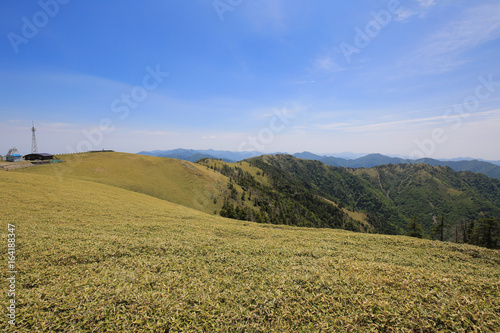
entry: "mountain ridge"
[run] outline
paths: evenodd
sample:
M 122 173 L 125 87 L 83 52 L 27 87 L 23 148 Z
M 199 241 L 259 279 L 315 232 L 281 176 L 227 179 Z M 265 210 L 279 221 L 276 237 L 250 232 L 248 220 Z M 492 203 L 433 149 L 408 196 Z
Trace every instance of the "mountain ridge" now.
M 300 159 L 290 155 L 263 155 L 232 164 L 218 160 L 201 159 L 198 163 L 217 171 L 229 178 L 231 182 L 244 188 L 247 193 L 246 197 L 265 213 L 264 220 L 270 223 L 287 224 L 295 224 L 294 218 L 302 216 L 297 220 L 318 227 L 324 226 L 359 231 L 395 234 L 403 234 L 407 232 L 407 224 L 413 217 L 418 219 L 427 235 L 431 234 L 437 219 L 443 216 L 449 221 L 451 227 L 455 227 L 463 220 L 468 221 L 491 217 L 496 219 L 500 218 L 500 181 L 481 174 L 466 171 L 457 172 L 446 166 L 433 166 L 425 164 L 390 164 L 367 168 L 352 168 L 329 166 L 319 161 Z M 235 196 L 228 206 L 232 212 L 237 207 L 244 210 L 243 201 Z M 314 197 L 321 198 L 334 205 L 319 211 L 310 207 L 322 205 Z M 342 209 L 351 217 L 363 215 L 363 219 L 348 221 L 335 207 Z M 265 176 L 271 191 L 257 184 L 255 179 Z M 322 214 L 328 208 L 333 214 L 331 219 Z M 246 170 L 253 166 L 254 170 L 251 175 Z M 451 228 L 447 232 L 447 237 L 451 237 Z M 318 220 L 308 218 L 317 215 Z
M 460 160 L 456 159 L 444 160 L 425 158 L 414 160 L 397 157 L 392 157 L 376 153 L 369 154 L 356 158 L 350 159 L 328 155 L 319 155 L 305 151 L 299 153 L 289 154 L 295 157 L 310 160 L 317 160 L 331 166 L 355 168 L 369 168 L 381 165 L 392 164 L 415 164 L 422 163 L 431 165 L 448 166 L 455 171 L 469 171 L 484 174 L 492 178 L 500 179 L 500 161 L 489 161 L 466 158 Z M 249 152 L 237 152 L 211 149 L 205 150 L 180 149 L 168 150 L 142 151 L 137 154 L 178 159 L 192 162 L 196 162 L 204 158 L 215 159 L 220 159 L 226 162 L 232 163 L 266 154 L 255 151 Z M 272 153 L 266 155 L 275 155 L 283 153 Z
M 234 162 L 261 155 L 261 153 L 257 152 L 236 152 L 224 150 L 216 150 L 212 149 L 202 150 L 189 149 L 177 148 L 179 149 L 166 150 L 142 151 L 137 154 L 144 155 L 160 157 L 173 158 L 194 162 L 195 162 L 203 158 L 219 159 L 223 160 L 227 162 Z

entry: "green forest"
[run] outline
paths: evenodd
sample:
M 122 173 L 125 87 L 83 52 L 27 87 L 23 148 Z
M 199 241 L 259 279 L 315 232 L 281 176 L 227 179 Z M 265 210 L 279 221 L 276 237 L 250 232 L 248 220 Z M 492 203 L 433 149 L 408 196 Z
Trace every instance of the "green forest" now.
M 230 163 L 212 159 L 201 159 L 198 163 L 216 171 L 231 179 L 224 195 L 222 209 L 216 213 L 224 217 L 266 223 L 325 228 L 335 228 L 363 232 L 402 235 L 471 244 L 492 248 L 500 248 L 500 180 L 490 178 L 484 175 L 470 172 L 457 172 L 448 167 L 419 164 L 391 164 L 368 168 L 352 168 L 328 166 L 318 161 L 299 159 L 289 155 L 264 155 L 240 162 Z

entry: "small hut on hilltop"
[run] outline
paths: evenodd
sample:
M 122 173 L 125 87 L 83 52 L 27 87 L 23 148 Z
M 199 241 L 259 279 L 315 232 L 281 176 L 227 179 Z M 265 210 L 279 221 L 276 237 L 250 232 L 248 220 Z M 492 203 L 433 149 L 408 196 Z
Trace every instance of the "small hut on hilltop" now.
M 29 161 L 43 161 L 52 160 L 54 159 L 54 155 L 53 154 L 43 153 L 33 153 L 24 156 L 24 160 Z

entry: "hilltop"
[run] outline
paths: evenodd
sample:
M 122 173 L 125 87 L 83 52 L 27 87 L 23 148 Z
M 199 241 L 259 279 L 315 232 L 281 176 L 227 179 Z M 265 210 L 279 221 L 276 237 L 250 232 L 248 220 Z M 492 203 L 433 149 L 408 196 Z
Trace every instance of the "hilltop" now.
M 366 216 L 340 208 L 334 203 L 303 189 L 298 189 L 300 193 L 290 197 L 290 193 L 278 188 L 271 188 L 268 177 L 256 175 L 261 172 L 244 161 L 238 165 L 248 166 L 245 170 L 250 171 L 252 185 L 235 181 L 234 175 L 222 174 L 206 166 L 181 160 L 113 152 L 114 153 L 92 153 L 65 155 L 61 157 L 64 163 L 20 170 L 19 172 L 49 175 L 55 175 L 58 179 L 73 178 L 106 184 L 148 195 L 209 213 L 216 213 L 223 216 L 264 223 L 285 224 L 300 226 L 333 227 L 361 231 L 374 230 L 366 221 Z M 229 213 L 227 202 L 234 203 L 235 213 Z
M 500 329 L 499 303 L 500 253 L 496 251 L 465 245 L 429 241 L 399 236 L 375 235 L 328 229 L 313 229 L 252 223 L 218 217 L 137 192 L 92 181 L 51 175 L 1 171 L 0 176 L 1 214 L 4 221 L 15 225 L 18 248 L 17 303 L 18 307 L 16 331 L 264 331 L 268 332 L 301 331 L 473 331 L 494 332 Z M 7 262 L 6 252 L 2 250 L 1 261 Z M 4 319 L 0 324 L 2 331 L 8 328 Z M 3 228 L 0 236 L 5 239 L 7 230 Z
M 65 162 L 54 165 L 45 165 L 21 170 L 17 172 L 41 174 L 55 176 L 58 181 L 67 178 L 72 178 L 91 181 L 114 186 L 121 188 L 148 195 L 174 203 L 197 209 L 210 214 L 222 207 L 222 200 L 216 201 L 222 197 L 227 189 L 227 178 L 217 173 L 193 163 L 181 160 L 115 152 L 99 152 L 97 153 L 90 153 L 58 155 Z

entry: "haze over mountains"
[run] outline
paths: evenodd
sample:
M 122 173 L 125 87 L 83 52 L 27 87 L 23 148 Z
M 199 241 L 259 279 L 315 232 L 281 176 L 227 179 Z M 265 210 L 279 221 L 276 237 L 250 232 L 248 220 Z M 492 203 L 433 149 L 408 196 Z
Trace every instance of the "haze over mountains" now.
M 467 171 L 485 174 L 490 177 L 500 179 L 500 161 L 493 161 L 477 160 L 468 158 L 447 160 L 441 160 L 426 158 L 415 160 L 398 157 L 391 157 L 379 154 L 370 154 L 355 158 L 348 158 L 348 156 L 353 157 L 359 154 L 353 154 L 347 153 L 335 155 L 319 155 L 308 152 L 294 153 L 293 157 L 309 160 L 316 160 L 331 166 L 355 168 L 370 168 L 382 165 L 391 164 L 415 164 L 422 163 L 434 166 L 447 166 L 456 171 Z M 237 152 L 216 150 L 211 149 L 207 150 L 177 149 L 171 150 L 142 151 L 137 154 L 161 157 L 174 158 L 188 161 L 195 162 L 203 158 L 220 159 L 226 162 L 235 162 L 262 155 L 263 153 L 252 151 Z M 280 153 L 270 154 L 273 155 Z
M 258 156 L 264 154 L 255 151 L 251 152 L 243 151 L 245 152 L 237 152 L 218 150 L 208 149 L 210 150 L 203 150 L 184 149 L 180 149 L 168 150 L 142 151 L 137 154 L 152 156 L 174 158 L 184 160 L 192 162 L 195 162 L 203 158 L 219 159 L 223 160 L 227 162 L 234 162 L 253 157 Z

